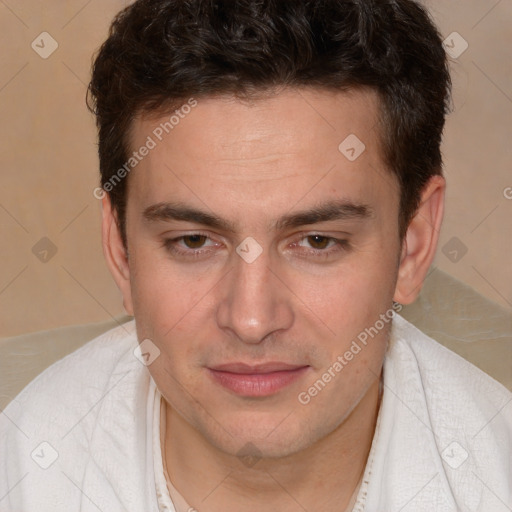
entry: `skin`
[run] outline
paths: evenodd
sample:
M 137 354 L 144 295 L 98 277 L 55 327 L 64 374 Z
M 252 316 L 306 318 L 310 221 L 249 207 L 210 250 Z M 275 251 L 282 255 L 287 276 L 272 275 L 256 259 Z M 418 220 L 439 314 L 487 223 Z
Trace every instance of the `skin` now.
M 349 504 L 365 466 L 374 432 L 379 402 L 379 382 L 389 335 L 390 323 L 305 406 L 298 401 L 299 393 L 307 390 L 349 348 L 353 340 L 392 307 L 392 299 L 405 305 L 415 300 L 435 253 L 443 211 L 445 182 L 434 176 L 423 190 L 421 205 L 402 242 L 399 238 L 399 185 L 393 174 L 385 168 L 379 141 L 379 99 L 373 91 L 332 92 L 309 89 L 284 91 L 250 103 L 227 97 L 205 98 L 146 156 L 129 177 L 127 216 L 128 256 L 124 248 L 108 197 L 103 200 L 103 244 L 108 265 L 122 293 L 126 310 L 135 316 L 139 340 L 150 338 L 162 354 L 148 367 L 167 403 L 164 457 L 173 483 L 190 505 L 200 511 L 257 511 L 272 505 L 273 511 L 344 510 Z M 221 363 L 242 362 L 254 364 L 277 361 L 308 366 L 299 379 L 271 396 L 254 398 L 236 395 L 213 380 L 208 369 Z M 367 216 L 352 216 L 291 227 L 273 226 L 278 219 L 339 199 L 366 208 Z M 151 206 L 167 202 L 178 203 L 225 219 L 234 230 L 207 226 L 200 222 L 144 218 L 143 212 Z M 167 115 L 157 119 L 137 118 L 132 127 L 132 147 L 138 148 Z M 337 148 L 352 133 L 365 143 L 366 150 L 352 163 Z M 255 239 L 264 251 L 253 263 L 246 263 L 235 250 L 247 236 Z M 208 238 L 181 238 L 166 247 L 164 240 L 200 234 Z M 241 455 L 253 455 L 257 463 L 250 465 Z M 347 241 L 343 246 L 331 241 L 330 237 Z

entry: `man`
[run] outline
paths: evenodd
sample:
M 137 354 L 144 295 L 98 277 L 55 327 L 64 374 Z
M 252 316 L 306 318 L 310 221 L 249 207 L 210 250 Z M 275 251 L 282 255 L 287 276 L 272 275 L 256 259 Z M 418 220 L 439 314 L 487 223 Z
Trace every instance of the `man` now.
M 100 510 L 255 511 L 504 511 L 512 508 L 512 396 L 505 388 L 407 323 L 394 311 L 416 299 L 435 252 L 443 211 L 445 182 L 442 176 L 440 146 L 449 92 L 447 65 L 440 37 L 425 11 L 412 0 L 220 1 L 139 0 L 120 13 L 96 59 L 89 92 L 98 123 L 103 215 L 103 244 L 107 263 L 122 293 L 126 310 L 136 320 L 106 333 L 50 368 L 26 388 L 1 418 L 0 511 Z

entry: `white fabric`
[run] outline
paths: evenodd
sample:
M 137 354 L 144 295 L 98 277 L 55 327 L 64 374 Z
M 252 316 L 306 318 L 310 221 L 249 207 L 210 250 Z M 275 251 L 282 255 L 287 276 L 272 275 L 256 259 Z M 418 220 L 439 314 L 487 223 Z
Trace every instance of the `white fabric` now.
M 52 366 L 27 386 L 0 416 L 0 512 L 114 512 L 118 511 L 149 512 L 161 510 L 175 512 L 166 487 L 160 448 L 160 395 L 148 371 L 132 353 L 138 344 L 133 320 L 102 335 Z M 454 511 L 503 512 L 512 510 L 512 394 L 487 375 L 426 336 L 400 317 L 396 315 L 384 370 L 384 395 L 369 459 L 354 512 L 435 512 Z M 59 457 L 46 469 L 41 468 L 54 460 L 56 453 Z
M 153 421 L 153 444 L 154 464 L 156 491 L 158 500 L 159 512 L 192 512 L 193 508 L 189 506 L 183 497 L 166 478 L 167 476 L 162 458 L 163 447 L 164 443 L 163 435 L 165 432 L 165 417 L 162 412 L 163 418 L 162 422 L 161 414 L 162 408 L 161 406 L 163 398 L 155 385 L 155 403 Z M 158 408 L 155 404 L 159 404 Z

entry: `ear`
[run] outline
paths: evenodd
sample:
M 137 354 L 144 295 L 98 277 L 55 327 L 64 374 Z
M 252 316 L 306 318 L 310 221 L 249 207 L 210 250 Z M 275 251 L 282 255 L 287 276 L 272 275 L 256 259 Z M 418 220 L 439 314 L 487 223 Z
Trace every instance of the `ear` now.
M 102 240 L 103 252 L 109 269 L 115 281 L 123 296 L 123 304 L 125 309 L 129 315 L 133 316 L 133 307 L 130 282 L 130 274 L 127 250 L 126 250 L 122 241 L 117 216 L 113 209 L 108 193 L 102 198 Z
M 440 176 L 433 176 L 427 183 L 422 191 L 420 205 L 409 225 L 402 246 L 402 250 L 394 299 L 397 303 L 408 304 L 413 302 L 419 294 L 429 268 L 435 256 L 444 210 L 444 198 L 446 186 L 444 178 Z

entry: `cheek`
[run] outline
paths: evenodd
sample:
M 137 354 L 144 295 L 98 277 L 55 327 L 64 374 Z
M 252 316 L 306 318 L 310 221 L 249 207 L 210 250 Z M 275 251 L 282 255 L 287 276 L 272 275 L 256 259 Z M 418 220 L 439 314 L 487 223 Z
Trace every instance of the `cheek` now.
M 200 365 L 205 347 L 203 345 L 218 340 L 219 336 L 214 327 L 215 284 L 223 276 L 213 271 L 188 271 L 182 267 L 171 264 L 168 259 L 155 251 L 140 248 L 133 259 L 132 286 L 132 295 L 138 335 L 139 339 L 151 339 L 160 348 L 161 356 L 149 369 L 157 382 L 169 382 L 168 371 L 180 381 L 187 380 L 192 385 L 191 379 L 196 378 L 195 369 Z
M 391 307 L 397 273 L 395 258 L 396 247 L 384 247 L 380 244 L 374 244 L 370 249 L 360 250 L 349 257 L 340 265 L 320 276 L 309 276 L 298 273 L 294 275 L 291 287 L 299 298 L 322 320 L 335 331 L 337 336 L 345 337 L 348 333 L 339 330 L 352 326 L 362 328 L 369 322 L 373 323 L 377 317 Z
M 204 279 L 192 279 L 175 267 L 171 266 L 168 261 L 161 261 L 150 252 L 139 251 L 134 261 L 132 277 L 132 294 L 138 339 L 151 339 L 160 351 L 160 356 L 149 366 L 149 370 L 159 388 L 174 398 L 173 402 L 180 403 L 184 385 L 189 392 L 194 394 L 197 375 L 199 340 L 207 338 L 208 325 L 205 320 L 208 315 L 206 309 L 211 306 L 205 292 L 213 286 Z
M 135 316 L 142 321 L 151 321 L 150 325 L 161 333 L 165 333 L 172 329 L 177 328 L 181 321 L 187 322 L 189 316 L 202 310 L 208 298 L 205 294 L 214 285 L 214 277 L 206 272 L 201 274 L 187 272 L 181 267 L 172 264 L 161 249 L 149 249 L 142 248 L 134 252 L 130 267 L 131 275 L 132 296 L 134 305 Z

